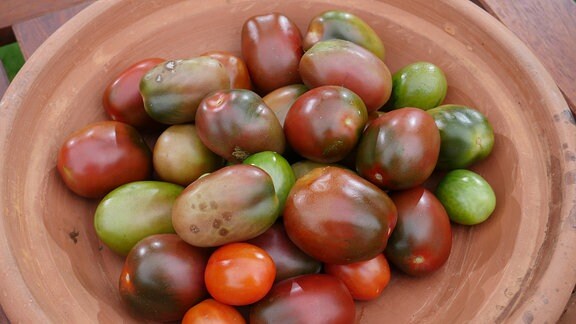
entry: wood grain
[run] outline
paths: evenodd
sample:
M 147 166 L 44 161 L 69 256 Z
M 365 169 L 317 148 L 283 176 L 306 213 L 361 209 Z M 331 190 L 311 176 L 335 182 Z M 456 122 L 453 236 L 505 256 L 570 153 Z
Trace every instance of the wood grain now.
M 82 2 L 86 0 L 0 0 L 0 28 L 8 27 L 22 21 L 25 21 L 35 17 L 69 7 L 75 4 Z

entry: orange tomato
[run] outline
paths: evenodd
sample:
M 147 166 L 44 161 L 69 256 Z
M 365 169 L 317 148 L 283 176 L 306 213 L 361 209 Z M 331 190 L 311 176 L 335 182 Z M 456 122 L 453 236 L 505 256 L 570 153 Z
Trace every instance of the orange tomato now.
M 213 299 L 207 299 L 192 307 L 187 311 L 182 320 L 182 324 L 245 324 L 246 322 L 238 310 L 231 306 L 224 304 Z

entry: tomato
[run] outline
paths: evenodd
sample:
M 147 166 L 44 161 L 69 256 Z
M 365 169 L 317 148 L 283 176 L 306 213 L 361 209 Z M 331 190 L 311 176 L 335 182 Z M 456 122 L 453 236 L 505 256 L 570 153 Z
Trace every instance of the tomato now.
M 263 170 L 251 165 L 238 164 L 224 167 L 214 172 L 200 178 L 189 185 L 175 201 L 172 212 L 172 223 L 177 234 L 190 244 L 197 246 L 218 246 L 228 243 L 248 240 L 261 234 L 274 224 L 280 212 L 278 198 L 276 194 L 272 178 Z
M 449 217 L 454 222 L 465 225 L 473 225 L 481 223 L 488 219 L 493 212 L 496 206 L 496 197 L 494 192 L 489 183 L 481 176 L 473 171 L 462 169 L 457 169 L 449 172 L 442 178 L 436 189 L 435 194 L 446 209 Z
M 286 116 L 284 130 L 289 145 L 300 155 L 310 160 L 325 163 L 332 163 L 342 160 L 353 150 L 363 131 L 368 118 L 366 108 L 360 97 L 353 92 L 343 87 L 337 86 L 322 86 L 310 90 L 296 99 Z
M 272 286 L 275 278 L 276 272 L 274 261 L 264 250 L 254 245 L 247 243 L 231 243 L 220 247 L 212 253 L 208 261 L 205 272 L 205 280 L 208 291 L 214 299 L 226 304 L 231 305 L 238 306 L 251 304 L 258 301 L 266 295 Z
M 383 60 L 385 56 L 385 49 L 382 41 L 370 25 L 359 17 L 349 12 L 337 10 L 330 10 L 322 13 L 311 20 L 303 40 L 303 49 L 307 50 L 319 41 L 331 39 L 341 39 L 350 41 L 367 49 Z
M 357 148 L 356 163 L 356 170 L 362 176 L 383 189 L 390 190 L 399 190 L 406 189 L 420 185 L 431 175 L 435 168 L 440 149 L 440 135 L 433 118 L 423 110 L 416 108 L 402 108 L 387 113 L 373 120 L 364 132 Z
M 325 263 L 344 264 L 371 259 L 383 251 L 386 246 L 387 239 L 396 217 L 396 208 L 386 193 L 353 172 L 342 168 L 330 166 L 314 169 L 296 181 L 288 197 L 283 216 L 286 231 L 291 240 L 302 250 L 309 255 Z
M 282 222 L 277 222 L 262 234 L 246 242 L 260 247 L 266 251 L 272 258 L 276 267 L 276 276 L 275 281 L 279 281 L 302 274 L 317 273 L 321 270 L 321 263 L 301 251 L 290 239 L 287 235 Z
M 182 319 L 181 324 L 245 324 L 246 322 L 240 312 L 231 306 L 217 301 L 213 299 L 209 298 L 197 304 L 188 310 Z
M 241 33 L 241 50 L 256 89 L 263 95 L 281 87 L 301 82 L 298 66 L 303 53 L 301 33 L 297 26 L 287 17 L 278 13 L 271 13 L 252 17 L 245 21 Z
M 59 151 L 57 161 L 57 169 L 67 187 L 80 196 L 91 198 L 100 198 L 118 186 L 134 181 L 145 180 L 150 177 L 152 170 L 152 153 L 142 137 L 135 128 L 127 124 L 115 121 L 104 121 L 89 124 L 71 134 L 64 142 Z
M 340 279 L 347 287 L 354 299 L 359 300 L 371 300 L 379 297 L 388 284 L 391 276 L 389 264 L 383 254 L 379 254 L 371 259 L 354 263 L 342 265 L 324 264 L 324 271 L 328 274 L 332 275 Z
M 175 184 L 156 181 L 139 181 L 123 185 L 113 190 L 104 197 L 97 207 L 94 218 L 94 225 L 96 233 L 103 243 L 116 253 L 123 255 L 127 255 L 134 245 L 142 239 L 153 234 L 168 233 L 175 233 L 171 219 L 171 212 L 174 201 L 184 188 Z
M 390 71 L 384 62 L 370 51 L 349 41 L 337 39 L 319 41 L 303 55 L 299 65 L 301 77 L 304 84 L 311 88 L 327 85 L 336 85 L 344 87 L 352 91 L 360 97 L 365 104 L 368 112 L 372 112 L 381 108 L 389 99 L 392 89 L 392 77 Z
M 284 280 L 275 284 L 267 296 L 252 307 L 250 311 L 250 324 L 275 323 L 315 323 L 346 324 L 354 323 L 356 312 L 354 301 L 347 288 L 340 280 L 333 276 L 325 274 L 310 274 Z
M 166 61 L 160 58 L 150 58 L 139 61 L 122 71 L 106 88 L 103 95 L 103 107 L 111 119 L 129 124 L 135 127 L 143 129 L 149 127 L 157 127 L 157 122 L 150 117 L 144 108 L 144 103 L 139 91 L 139 86 L 141 78 L 150 70 L 154 67 Z
M 415 276 L 422 276 L 433 272 L 440 268 L 447 260 L 450 254 L 452 245 L 452 234 L 450 220 L 444 208 L 438 199 L 429 191 L 422 187 L 416 187 L 409 190 L 394 192 L 390 195 L 398 211 L 398 218 L 396 226 L 389 239 L 385 252 L 387 259 L 404 273 Z
M 160 179 L 185 186 L 189 184 L 204 174 L 215 171 L 223 165 L 223 159 L 208 149 L 201 141 L 197 133 L 196 126 L 192 124 L 182 124 L 180 125 L 172 125 L 162 132 L 155 143 L 153 151 L 153 161 L 154 169 Z
M 294 84 L 286 86 L 277 89 L 269 93 L 262 98 L 264 102 L 276 115 L 281 125 L 284 125 L 285 117 L 295 100 L 300 96 L 305 93 L 308 89 L 305 85 L 301 84 Z
M 489 121 L 482 113 L 475 109 L 466 106 L 458 105 L 443 105 L 426 111 L 433 117 L 440 132 L 441 141 L 439 157 L 436 168 L 443 170 L 449 170 L 462 168 L 466 168 L 490 155 L 494 144 L 494 134 L 493 129 Z
M 442 103 L 447 93 L 447 82 L 444 72 L 435 64 L 428 62 L 416 62 L 403 67 L 393 74 L 393 88 L 390 100 L 385 107 L 388 109 L 393 109 L 405 107 L 413 107 L 425 110 L 436 107 Z
M 279 202 L 279 209 L 283 211 L 286 199 L 291 189 L 295 182 L 295 176 L 291 167 L 287 160 L 281 155 L 275 152 L 269 151 L 263 151 L 252 155 L 243 161 L 242 163 L 256 166 L 264 170 L 271 176 Z
M 329 166 L 340 167 L 344 167 L 337 164 L 329 163 L 321 163 L 308 160 L 303 160 L 293 163 L 291 166 L 294 172 L 296 179 L 298 179 L 314 169 Z
M 141 317 L 147 320 L 166 322 L 180 320 L 189 309 L 207 296 L 207 292 L 204 282 L 204 273 L 208 257 L 208 253 L 203 249 L 189 245 L 175 234 L 156 234 L 148 237 L 137 243 L 127 256 L 119 280 L 119 291 L 122 299 L 135 316 Z
M 229 76 L 231 89 L 245 89 L 252 90 L 252 83 L 250 77 L 249 72 L 245 63 L 243 59 L 231 53 L 224 51 L 211 51 L 203 54 L 200 56 L 205 56 L 213 58 L 219 61 L 223 64 L 227 71 Z
M 230 79 L 229 74 L 222 62 L 210 57 L 201 56 L 189 59 L 171 60 L 157 66 L 147 72 L 141 80 L 139 87 L 143 99 L 146 112 L 154 119 L 164 124 L 176 124 L 192 122 L 195 118 L 196 111 L 201 100 L 213 91 L 230 88 Z
M 272 151 L 283 154 L 285 146 L 285 139 L 282 126 L 271 109 L 267 107 L 260 96 L 250 90 L 240 89 L 215 91 L 203 99 L 198 109 L 196 117 L 196 124 L 198 135 L 202 141 L 209 149 L 233 163 L 240 163 L 251 154 L 263 151 Z

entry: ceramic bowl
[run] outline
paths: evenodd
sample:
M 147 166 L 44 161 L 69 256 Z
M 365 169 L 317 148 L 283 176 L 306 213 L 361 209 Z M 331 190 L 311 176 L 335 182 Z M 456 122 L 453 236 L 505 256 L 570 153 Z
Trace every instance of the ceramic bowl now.
M 45 323 L 134 322 L 122 305 L 117 292 L 118 277 L 123 260 L 99 243 L 93 228 L 92 217 L 97 202 L 77 197 L 64 186 L 55 168 L 58 148 L 68 134 L 89 122 L 106 119 L 100 102 L 103 90 L 112 77 L 134 62 L 147 57 L 189 58 L 210 50 L 226 50 L 240 54 L 240 27 L 249 16 L 278 11 L 288 16 L 304 31 L 312 17 L 328 9 L 344 9 L 359 15 L 376 30 L 387 48 L 386 63 L 393 72 L 406 64 L 420 60 L 432 61 L 445 71 L 449 85 L 447 103 L 458 103 L 477 108 L 491 120 L 495 131 L 495 146 L 491 156 L 472 168 L 492 183 L 498 203 L 492 218 L 474 227 L 454 226 L 453 251 L 446 265 L 430 276 L 414 278 L 396 273 L 380 299 L 357 304 L 358 323 L 436 323 L 555 322 L 560 316 L 576 282 L 576 211 L 574 207 L 576 176 L 576 139 L 573 120 L 565 101 L 549 75 L 528 48 L 498 22 L 471 2 L 460 0 L 353 0 L 303 0 L 281 1 L 253 0 L 194 0 L 132 1 L 110 0 L 96 2 L 66 24 L 44 43 L 25 65 L 6 93 L 0 105 L 0 302 L 11 321 Z

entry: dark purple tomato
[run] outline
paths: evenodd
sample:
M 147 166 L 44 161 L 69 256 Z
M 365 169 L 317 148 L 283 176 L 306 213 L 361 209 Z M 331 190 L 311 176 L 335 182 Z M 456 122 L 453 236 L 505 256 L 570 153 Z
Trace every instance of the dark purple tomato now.
M 285 140 L 282 126 L 272 110 L 265 104 L 260 96 L 250 90 L 240 89 L 215 91 L 203 99 L 196 114 L 196 126 L 198 135 L 202 141 L 209 149 L 232 163 L 240 163 L 251 154 L 263 151 L 271 151 L 282 154 L 285 147 Z
M 308 91 L 296 99 L 286 116 L 284 127 L 286 138 L 291 148 L 300 155 L 312 161 L 324 163 L 331 163 L 339 161 L 346 157 L 355 147 L 363 131 L 368 118 L 366 107 L 360 97 L 353 92 L 343 87 L 337 86 L 322 86 Z
M 227 71 L 229 75 L 230 81 L 230 89 L 245 89 L 252 90 L 252 84 L 249 73 L 248 69 L 243 59 L 231 53 L 224 51 L 211 51 L 203 54 L 200 56 L 205 56 L 213 58 L 221 62 Z
M 282 125 L 284 125 L 285 117 L 295 100 L 300 96 L 305 93 L 308 89 L 305 85 L 301 84 L 294 84 L 279 88 L 269 93 L 263 97 L 263 100 L 269 108 L 273 110 Z
M 104 121 L 89 124 L 71 134 L 60 148 L 58 156 L 57 168 L 66 186 L 78 195 L 89 198 L 100 198 L 119 186 L 130 182 L 149 179 L 152 172 L 152 152 L 136 129 L 128 124 L 115 121 Z
M 298 179 L 289 194 L 284 211 L 283 218 L 286 231 L 291 240 L 303 251 L 316 259 L 326 263 L 337 264 L 346 264 L 370 259 L 374 257 L 385 249 L 388 236 L 392 230 L 396 217 L 396 209 L 392 201 L 385 192 L 350 170 L 329 166 L 314 169 Z
M 344 283 L 335 277 L 327 274 L 310 274 L 292 278 L 276 283 L 266 297 L 251 307 L 250 314 L 250 324 L 275 323 L 292 324 L 309 323 L 349 324 L 355 322 L 356 309 L 353 299 Z
M 443 206 L 433 193 L 422 187 L 416 187 L 409 190 L 394 192 L 390 195 L 395 204 L 398 211 L 398 220 L 396 226 L 389 239 L 385 254 L 388 260 L 403 272 L 416 276 L 426 275 L 440 268 L 448 259 L 452 245 L 452 236 L 450 220 Z
M 286 16 L 276 13 L 272 13 L 249 18 L 244 24 L 241 33 L 241 41 L 242 53 L 256 89 L 263 95 L 271 91 L 284 86 L 301 82 L 298 66 L 303 53 L 301 32 L 295 24 Z
M 120 121 L 141 129 L 148 127 L 159 127 L 159 124 L 149 116 L 145 109 L 142 97 L 139 91 L 139 85 L 142 77 L 150 70 L 157 65 L 166 60 L 159 58 L 149 58 L 138 62 L 130 66 L 120 73 L 106 88 L 103 97 L 103 106 L 106 112 L 112 120 Z
M 423 110 L 415 108 L 402 108 L 384 114 L 371 122 L 364 132 L 357 147 L 356 164 L 356 170 L 362 176 L 383 189 L 390 190 L 399 190 L 406 189 L 420 185 L 433 173 L 439 155 L 440 145 L 440 135 L 433 118 Z
M 282 222 L 277 222 L 265 232 L 257 237 L 246 242 L 259 246 L 266 251 L 272 258 L 276 266 L 276 276 L 275 281 L 279 281 L 299 275 L 305 274 L 318 273 L 321 269 L 321 263 L 301 251 L 290 239 L 287 235 Z
M 207 292 L 204 282 L 204 273 L 209 255 L 206 250 L 186 244 L 177 234 L 158 234 L 147 237 L 135 245 L 126 258 L 119 281 L 119 289 L 121 298 L 132 312 L 137 316 L 149 320 L 166 322 L 180 320 L 190 308 L 207 297 Z

